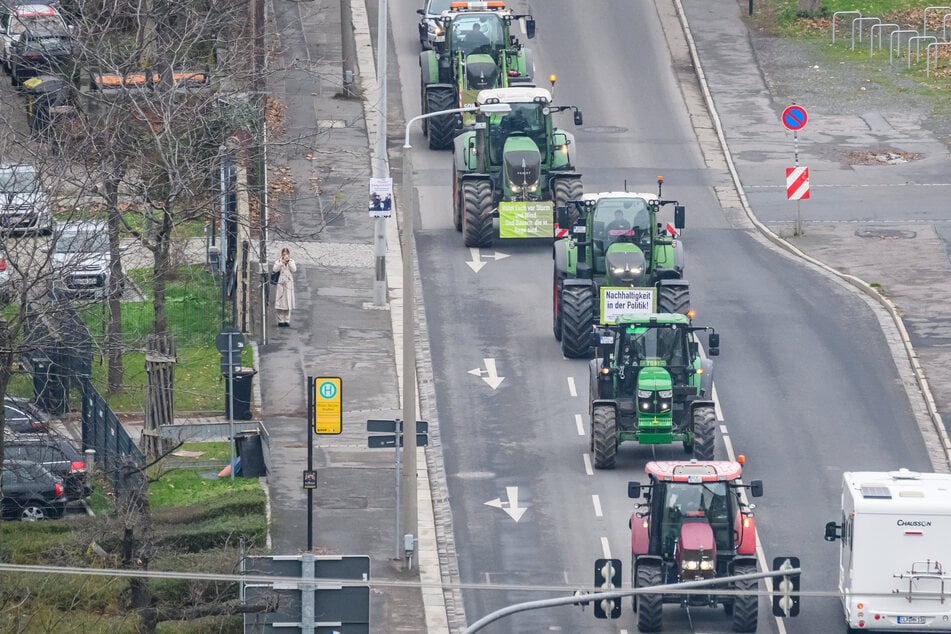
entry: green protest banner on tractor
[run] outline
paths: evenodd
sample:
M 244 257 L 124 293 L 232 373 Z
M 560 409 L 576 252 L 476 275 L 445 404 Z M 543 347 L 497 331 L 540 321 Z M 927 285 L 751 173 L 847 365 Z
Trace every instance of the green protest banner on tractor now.
M 554 231 L 553 205 L 551 201 L 513 201 L 499 203 L 499 235 L 501 239 L 512 238 L 552 238 Z

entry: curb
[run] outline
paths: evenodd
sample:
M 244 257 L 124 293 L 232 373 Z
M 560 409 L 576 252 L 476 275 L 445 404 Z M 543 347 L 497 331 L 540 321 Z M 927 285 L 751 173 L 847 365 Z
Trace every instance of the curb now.
M 930 418 L 932 430 L 918 424 L 923 436 L 928 433 L 934 433 L 940 442 L 944 464 L 936 463 L 935 455 L 930 456 L 933 467 L 937 470 L 951 472 L 951 441 L 939 413 L 930 387 L 896 305 L 878 292 L 862 279 L 842 272 L 809 255 L 774 232 L 761 222 L 753 212 L 738 174 L 732 154 L 728 146 L 722 124 L 714 103 L 681 0 L 673 0 L 688 46 L 702 93 L 732 180 L 745 214 L 758 232 L 777 247 L 846 283 L 883 307 L 890 317 L 898 332 L 909 365 Z M 906 388 L 910 402 L 914 400 L 914 395 Z M 900 358 L 893 358 L 897 366 Z

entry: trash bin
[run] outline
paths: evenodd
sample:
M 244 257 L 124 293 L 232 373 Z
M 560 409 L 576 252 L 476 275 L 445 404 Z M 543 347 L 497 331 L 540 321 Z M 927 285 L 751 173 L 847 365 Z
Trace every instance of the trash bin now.
M 251 399 L 253 378 L 257 371 L 248 369 L 250 370 L 240 370 L 234 373 L 233 377 L 234 389 L 234 414 L 233 418 L 236 420 L 252 420 L 251 403 Z M 231 381 L 227 375 L 224 375 L 225 387 L 225 416 L 230 419 L 232 410 L 231 387 L 230 389 Z
M 68 377 L 61 375 L 58 368 L 46 354 L 38 351 L 28 352 L 28 360 L 32 369 L 32 374 L 34 389 L 35 401 L 43 410 L 52 415 L 62 414 L 69 411 L 69 400 Z
M 236 453 L 240 460 L 240 476 L 249 478 L 267 476 L 267 471 L 264 459 L 261 435 L 257 430 L 241 431 L 235 434 Z

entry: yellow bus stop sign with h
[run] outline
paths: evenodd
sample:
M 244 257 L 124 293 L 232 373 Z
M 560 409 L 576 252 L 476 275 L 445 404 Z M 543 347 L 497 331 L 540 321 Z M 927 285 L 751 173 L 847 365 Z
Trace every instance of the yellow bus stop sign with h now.
M 342 380 L 338 377 L 317 377 L 313 379 L 312 389 L 314 430 L 316 434 L 323 435 L 338 434 L 342 433 Z

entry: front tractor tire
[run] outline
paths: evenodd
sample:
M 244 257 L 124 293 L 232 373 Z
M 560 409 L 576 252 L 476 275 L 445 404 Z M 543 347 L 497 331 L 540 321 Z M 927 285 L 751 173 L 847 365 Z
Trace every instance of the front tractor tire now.
M 658 306 L 658 313 L 672 313 L 687 314 L 690 308 L 689 295 L 689 287 L 677 286 L 661 286 L 659 290 L 657 306 Z
M 658 632 L 662 630 L 663 612 L 663 594 L 637 594 L 636 598 L 637 604 L 636 611 L 638 632 Z M 638 566 L 636 570 L 635 586 L 639 588 L 657 586 L 662 584 L 662 573 L 659 565 L 645 563 Z
M 453 196 L 452 217 L 453 225 L 457 232 L 461 232 L 463 227 L 463 219 L 462 221 L 463 207 L 460 191 L 460 180 L 454 172 L 453 185 Z
M 427 118 L 426 130 L 430 149 L 438 150 L 451 149 L 454 135 L 458 125 L 458 115 L 453 113 Z M 452 109 L 457 107 L 455 96 L 451 90 L 445 89 L 434 89 L 426 92 L 425 99 L 426 113 Z
M 614 406 L 598 406 L 593 408 L 591 424 L 591 442 L 594 458 L 594 466 L 598 469 L 613 469 L 616 463 L 617 441 L 616 428 L 616 412 Z
M 556 269 L 553 275 L 553 288 L 552 292 L 553 296 L 553 333 L 556 341 L 562 341 L 562 321 L 560 300 L 563 287 L 561 278 Z
M 714 460 L 715 446 L 716 418 L 715 408 L 711 406 L 701 406 L 695 408 L 692 413 L 693 449 L 693 455 L 697 460 L 704 461 Z
M 757 628 L 759 601 L 757 594 L 758 580 L 743 580 L 734 583 L 734 589 L 741 592 L 747 592 L 751 594 L 742 594 L 735 596 L 732 610 L 733 624 L 732 628 L 734 632 L 750 633 L 756 632 Z M 734 567 L 733 575 L 753 574 L 757 572 L 756 566 L 749 564 L 739 564 Z
M 559 178 L 555 180 L 552 186 L 552 195 L 553 205 L 556 209 L 565 206 L 568 200 L 577 200 L 581 198 L 583 194 L 583 186 L 580 178 L 571 177 Z M 577 211 L 572 211 L 569 227 L 559 227 L 570 230 L 579 217 Z
M 587 286 L 564 286 L 559 306 L 562 325 L 562 333 L 561 342 L 563 355 L 568 358 L 583 358 L 591 355 L 592 349 L 592 326 L 594 319 L 594 299 L 591 287 Z
M 492 186 L 489 181 L 477 180 L 463 181 L 461 187 L 463 226 L 463 239 L 466 247 L 488 247 L 492 245 L 494 234 L 493 218 L 491 213 L 493 201 L 492 196 Z

